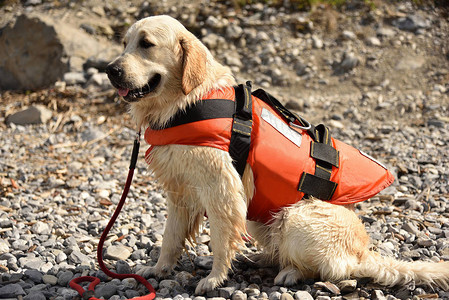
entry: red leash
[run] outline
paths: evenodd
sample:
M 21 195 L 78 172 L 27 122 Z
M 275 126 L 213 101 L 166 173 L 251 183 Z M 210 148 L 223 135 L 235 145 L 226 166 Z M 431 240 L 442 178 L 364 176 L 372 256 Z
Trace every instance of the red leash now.
M 140 131 L 139 131 L 135 140 L 132 153 L 128 176 L 125 185 L 121 198 L 114 213 L 102 234 L 97 249 L 97 257 L 98 263 L 101 269 L 107 276 L 120 279 L 133 278 L 144 285 L 150 293 L 144 296 L 133 298 L 135 300 L 151 300 L 155 298 L 156 294 L 154 289 L 150 283 L 142 277 L 136 274 L 120 274 L 110 271 L 105 265 L 103 259 L 103 248 L 105 240 L 109 232 L 120 212 L 124 204 L 131 185 L 139 151 L 140 143 Z M 92 276 L 83 276 L 71 280 L 69 285 L 79 293 L 83 300 L 102 300 L 94 297 L 94 291 L 95 287 L 100 281 L 100 279 Z M 82 288 L 79 283 L 88 281 L 90 283 L 87 291 Z

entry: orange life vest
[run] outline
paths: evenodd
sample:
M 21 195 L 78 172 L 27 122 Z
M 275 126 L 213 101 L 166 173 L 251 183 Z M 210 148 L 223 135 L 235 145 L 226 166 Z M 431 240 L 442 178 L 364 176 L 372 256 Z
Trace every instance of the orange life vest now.
M 314 191 L 318 189 L 318 196 L 321 183 L 328 191 L 322 198 L 329 197 L 328 202 L 341 205 L 354 203 L 366 200 L 387 187 L 394 181 L 393 175 L 381 164 L 362 152 L 338 140 L 329 137 L 327 131 L 322 138 L 326 141 L 328 145 L 336 149 L 337 156 L 330 159 L 335 161 L 327 165 L 327 171 L 317 164 L 317 159 L 310 155 L 322 148 L 308 131 L 295 128 L 288 123 L 280 111 L 285 108 L 274 107 L 251 94 L 252 110 L 251 140 L 248 156 L 246 162 L 250 165 L 254 175 L 255 189 L 255 194 L 249 205 L 247 218 L 254 221 L 269 223 L 274 213 L 278 212 L 281 208 L 295 203 L 302 199 L 305 194 L 315 196 Z M 146 159 L 154 146 L 173 144 L 202 146 L 215 148 L 229 152 L 234 120 L 230 115 L 214 118 L 194 121 L 162 129 L 147 128 L 145 132 L 145 141 L 152 146 L 146 151 Z M 234 88 L 230 87 L 222 90 L 215 90 L 206 95 L 199 103 L 221 99 L 234 102 L 236 97 Z M 329 173 L 330 177 L 327 181 L 315 180 L 314 171 L 316 176 L 318 171 Z M 328 150 L 325 146 L 324 153 Z

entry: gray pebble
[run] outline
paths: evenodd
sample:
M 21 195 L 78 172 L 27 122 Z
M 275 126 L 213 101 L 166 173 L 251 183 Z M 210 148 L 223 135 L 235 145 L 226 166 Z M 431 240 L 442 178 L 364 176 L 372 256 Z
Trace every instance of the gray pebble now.
M 45 300 L 48 298 L 41 292 L 34 292 L 30 293 L 24 297 L 23 296 L 23 300 Z
M 268 300 L 280 300 L 281 298 L 281 293 L 277 291 L 272 292 L 270 293 L 268 298 L 270 299 Z
M 427 20 L 421 16 L 417 14 L 413 14 L 406 17 L 399 18 L 399 19 L 393 22 L 393 25 L 402 30 L 411 31 L 417 31 L 418 29 L 422 29 L 429 28 L 431 25 L 430 21 Z
M 78 72 L 69 72 L 64 74 L 63 79 L 66 83 L 68 85 L 82 84 L 86 83 L 86 79 L 84 75 L 84 73 Z
M 2 219 L 4 218 L 0 219 L 0 227 L 2 228 L 6 228 L 13 227 L 13 222 L 9 219 Z
M 58 282 L 58 278 L 56 276 L 45 274 L 44 276 L 43 274 L 42 280 L 44 283 L 52 285 L 56 285 Z
M 110 282 L 100 285 L 99 283 L 95 289 L 95 297 L 99 298 L 102 297 L 106 299 L 108 299 L 117 293 L 117 288 L 118 288 L 116 284 L 112 282 Z
M 213 259 L 213 257 L 209 256 L 196 256 L 194 260 L 195 265 L 201 268 L 206 269 L 212 269 Z
M 9 284 L 2 287 L 0 287 L 0 294 L 2 298 L 14 298 L 20 296 L 22 296 L 26 294 L 20 284 Z
M 51 233 L 50 228 L 50 226 L 46 223 L 39 221 L 38 221 L 31 227 L 31 231 L 36 234 L 43 235 L 47 235 Z
M 233 287 L 221 287 L 223 288 L 218 288 L 219 296 L 220 297 L 227 299 L 230 299 L 236 289 Z
M 33 282 L 38 284 L 42 282 L 43 278 L 43 274 L 40 272 L 36 270 L 26 270 L 25 273 L 26 277 L 27 275 L 29 279 L 33 281 Z
M 106 258 L 117 260 L 125 260 L 130 257 L 131 253 L 129 249 L 126 247 L 122 245 L 113 245 L 106 248 L 105 257 Z
M 56 261 L 58 264 L 67 260 L 67 255 L 63 252 L 61 251 L 56 257 Z
M 131 269 L 129 265 L 126 261 L 120 260 L 116 262 L 116 270 L 118 274 L 129 274 L 131 273 Z
M 402 227 L 402 229 L 406 230 L 406 231 L 415 235 L 418 236 L 420 233 L 419 229 L 416 227 L 414 223 L 410 222 L 405 222 Z
M 63 271 L 59 273 L 57 277 L 58 277 L 58 285 L 63 286 L 68 286 L 68 285 L 70 281 L 74 276 L 73 272 L 71 271 Z
M 74 250 L 69 256 L 70 259 L 73 263 L 78 264 L 89 264 L 91 260 L 88 256 L 84 254 L 80 251 L 78 250 Z
M 82 132 L 81 137 L 83 141 L 87 141 L 88 142 L 96 139 L 100 139 L 104 137 L 105 135 L 99 128 L 93 127 L 91 127 Z
M 206 293 L 206 295 L 208 299 L 214 298 L 218 298 L 219 296 L 219 291 L 216 289 L 209 291 Z
M 125 293 L 126 298 L 130 299 L 136 297 L 140 296 L 140 293 L 138 291 L 132 290 L 126 290 Z
M 6 123 L 8 124 L 13 123 L 19 125 L 39 124 L 43 124 L 47 122 L 52 116 L 52 112 L 43 105 L 35 105 L 26 109 L 11 115 L 6 118 Z
M 38 270 L 46 263 L 40 258 L 36 258 L 24 257 L 19 259 L 19 262 L 22 267 L 28 269 L 34 269 Z
M 437 243 L 435 241 L 427 238 L 418 238 L 417 243 L 419 245 L 423 247 L 428 247 L 433 246 Z

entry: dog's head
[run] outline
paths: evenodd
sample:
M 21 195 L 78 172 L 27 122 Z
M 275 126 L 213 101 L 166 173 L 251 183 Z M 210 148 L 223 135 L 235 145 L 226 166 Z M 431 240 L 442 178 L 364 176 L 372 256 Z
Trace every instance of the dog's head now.
M 124 52 L 107 66 L 107 74 L 114 87 L 118 89 L 118 93 L 128 102 L 136 102 L 151 98 L 155 98 L 162 93 L 178 91 L 186 95 L 202 83 L 206 76 L 206 66 L 208 51 L 198 39 L 176 20 L 168 16 L 155 16 L 140 20 L 131 26 L 124 37 Z

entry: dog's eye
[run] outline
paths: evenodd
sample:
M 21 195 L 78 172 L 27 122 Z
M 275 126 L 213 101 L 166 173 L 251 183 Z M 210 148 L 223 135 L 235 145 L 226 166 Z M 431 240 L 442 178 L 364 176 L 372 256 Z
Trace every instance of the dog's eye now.
M 154 44 L 145 39 L 141 39 L 139 43 L 140 47 L 141 47 L 145 49 L 147 49 L 153 46 L 154 46 Z
M 126 42 L 123 42 L 123 47 L 126 48 L 127 44 Z

